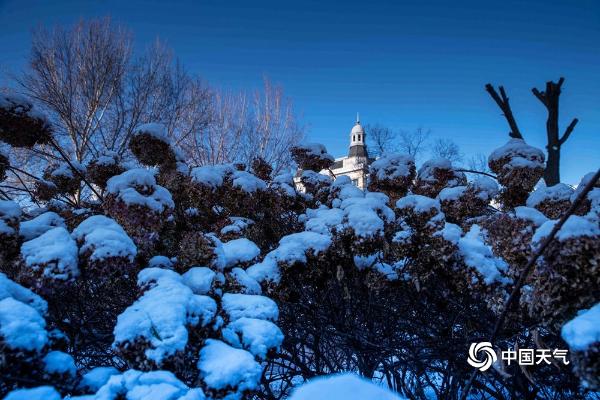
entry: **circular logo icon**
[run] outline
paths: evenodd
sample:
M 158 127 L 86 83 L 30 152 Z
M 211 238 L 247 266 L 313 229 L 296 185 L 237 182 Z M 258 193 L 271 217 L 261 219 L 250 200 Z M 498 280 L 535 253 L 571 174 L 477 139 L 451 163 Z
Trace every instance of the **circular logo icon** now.
M 470 365 L 478 369 L 483 372 L 489 369 L 493 363 L 497 361 L 497 356 L 490 342 L 480 342 L 478 343 L 472 343 L 469 349 L 468 360 L 467 360 Z M 483 359 L 478 358 L 482 354 Z

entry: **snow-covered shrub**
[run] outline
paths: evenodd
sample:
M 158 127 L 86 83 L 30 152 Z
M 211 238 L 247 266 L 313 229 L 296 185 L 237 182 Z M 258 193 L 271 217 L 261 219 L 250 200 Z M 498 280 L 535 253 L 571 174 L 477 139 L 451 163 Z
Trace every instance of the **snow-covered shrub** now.
M 170 192 L 161 186 L 157 185 L 153 171 L 139 168 L 129 170 L 108 180 L 107 185 L 107 192 L 103 206 L 107 213 L 118 222 L 133 239 L 140 250 L 146 253 L 151 251 L 159 240 L 159 233 L 171 216 L 174 205 Z
M 416 168 L 413 156 L 401 154 L 384 154 L 370 165 L 369 170 L 369 190 L 382 192 L 389 196 L 393 201 L 405 196 L 411 187 L 416 174 Z
M 500 192 L 500 198 L 503 204 L 508 208 L 524 205 L 529 194 L 544 173 L 545 166 L 544 162 L 545 158 L 544 154 L 540 149 L 527 145 L 523 139 L 511 139 L 508 143 L 493 151 L 488 160 L 489 167 L 497 176 L 498 182 L 505 187 Z
M 467 181 L 464 173 L 456 171 L 449 160 L 440 158 L 427 161 L 419 168 L 413 191 L 416 194 L 434 198 L 439 194 L 442 189 L 465 185 Z
M 145 165 L 151 167 L 163 164 L 174 164 L 176 161 L 175 154 L 171 147 L 167 134 L 166 127 L 163 125 L 155 123 L 149 123 L 139 126 L 136 130 L 129 143 L 129 147 L 131 151 L 140 162 Z
M 339 374 L 337 375 L 325 376 L 312 379 L 307 383 L 297 388 L 293 393 L 289 400 L 345 400 L 350 399 L 373 400 L 402 400 L 404 398 L 378 385 L 352 374 Z
M 291 153 L 294 160 L 302 170 L 310 170 L 318 172 L 324 169 L 326 169 L 332 166 L 334 161 L 334 157 L 327 153 L 326 147 L 318 143 L 308 143 L 308 144 L 296 146 L 291 149 Z
M 441 208 L 449 222 L 460 224 L 469 218 L 480 216 L 484 214 L 491 201 L 498 192 L 497 184 L 492 179 L 485 177 L 480 177 L 464 186 L 456 186 L 443 189 L 437 196 L 441 204 Z
M 86 170 L 87 176 L 91 182 L 97 185 L 101 188 L 105 188 L 108 180 L 114 176 L 119 175 L 125 171 L 125 168 L 121 165 L 118 154 L 112 151 L 106 151 L 104 154 L 93 160 L 88 164 Z
M 44 171 L 43 179 L 47 182 L 54 184 L 57 193 L 62 194 L 73 194 L 80 188 L 81 176 L 84 176 L 85 172 L 85 168 L 75 161 L 70 161 L 74 168 L 78 168 L 75 172 L 68 163 L 62 163 L 55 165 L 51 165 Z
M 6 173 L 7 171 L 10 167 L 10 157 L 8 151 L 3 148 L 0 148 L 0 182 L 5 180 L 6 178 Z
M 45 116 L 38 111 L 29 100 L 21 96 L 13 94 L 0 94 L 0 139 L 14 147 L 23 147 L 30 148 L 37 144 L 42 144 L 46 143 L 50 140 L 52 133 L 51 127 Z
M 22 213 L 20 206 L 16 203 L 12 201 L 0 200 L 0 263 L 7 265 L 10 260 L 18 253 L 19 243 L 19 237 L 20 221 Z
M 66 228 L 64 220 L 61 216 L 54 212 L 50 211 L 41 214 L 27 221 L 22 221 L 19 230 L 19 234 L 23 239 L 24 241 L 28 241 L 37 238 L 47 231 L 57 227 L 61 227 Z
M 574 191 L 570 186 L 560 183 L 551 187 L 541 186 L 529 195 L 526 203 L 527 207 L 535 208 L 543 213 L 547 217 L 551 219 L 556 219 L 565 214 L 572 204 L 570 199 L 574 192 Z
M 95 215 L 84 220 L 72 231 L 72 237 L 77 241 L 79 248 L 79 255 L 83 273 L 93 276 L 97 279 L 111 279 L 115 276 L 131 274 L 135 267 L 134 260 L 137 254 L 137 249 L 133 242 L 120 225 L 110 218 L 100 215 Z
M 580 311 L 574 319 L 566 323 L 562 328 L 562 337 L 569 346 L 571 353 L 571 359 L 574 365 L 575 372 L 582 380 L 583 387 L 593 390 L 599 390 L 600 384 L 600 302 L 589 309 Z
M 541 318 L 545 323 L 561 325 L 574 316 L 577 310 L 588 308 L 597 302 L 600 297 L 600 228 L 597 224 L 579 216 L 571 215 L 557 234 L 555 240 L 551 242 L 544 254 L 543 259 L 536 268 L 532 278 L 531 313 Z M 557 221 L 548 221 L 536 230 L 532 240 L 533 246 L 538 246 L 549 235 Z

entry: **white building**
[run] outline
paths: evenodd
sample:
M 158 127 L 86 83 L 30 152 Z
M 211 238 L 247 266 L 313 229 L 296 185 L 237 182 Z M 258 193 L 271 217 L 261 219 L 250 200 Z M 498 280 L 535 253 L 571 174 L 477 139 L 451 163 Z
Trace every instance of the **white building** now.
M 350 142 L 348 155 L 343 157 L 337 158 L 331 168 L 331 172 L 324 169 L 321 173 L 331 176 L 331 173 L 336 177 L 344 175 L 349 177 L 356 186 L 364 190 L 367 185 L 368 166 L 372 160 L 368 155 L 366 143 L 366 134 L 360 122 L 357 113 L 357 119 L 355 124 L 350 133 Z

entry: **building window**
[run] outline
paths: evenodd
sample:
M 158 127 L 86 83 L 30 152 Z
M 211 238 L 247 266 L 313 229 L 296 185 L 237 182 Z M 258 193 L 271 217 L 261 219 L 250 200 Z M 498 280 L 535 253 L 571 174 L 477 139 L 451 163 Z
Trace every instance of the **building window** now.
M 352 179 L 352 183 L 354 186 L 358 186 L 358 182 L 359 183 L 358 179 Z
M 352 140 L 355 141 L 355 137 L 354 134 Z
M 358 137 L 358 141 L 361 141 L 361 136 L 359 133 Z

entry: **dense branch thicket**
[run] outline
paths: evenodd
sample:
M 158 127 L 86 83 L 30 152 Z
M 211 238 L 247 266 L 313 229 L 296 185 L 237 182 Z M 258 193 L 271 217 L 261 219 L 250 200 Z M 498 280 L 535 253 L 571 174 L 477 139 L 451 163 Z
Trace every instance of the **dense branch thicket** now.
M 486 175 L 470 181 L 447 160 L 434 159 L 417 168 L 411 155 L 385 154 L 370 166 L 369 191 L 358 190 L 346 176 L 333 179 L 318 172 L 334 160 L 321 145 L 298 146 L 291 151 L 301 170 L 302 191 L 298 191 L 291 174 L 274 174 L 268 162 L 257 157 L 249 166 L 241 163 L 190 168 L 162 124 L 137 126 L 127 146 L 137 161 L 125 163 L 115 152 L 80 164 L 55 148 L 59 164 L 34 177 L 38 184 L 28 200 L 17 205 L 3 189 L 0 208 L 0 394 L 11 392 L 10 399 L 56 399 L 64 397 L 103 399 L 146 398 L 168 391 L 172 399 L 280 399 L 288 395 L 292 387 L 318 375 L 352 370 L 410 399 L 461 397 L 473 370 L 466 362 L 469 343 L 486 340 L 531 255 L 586 186 L 594 185 L 574 214 L 569 217 L 536 266 L 493 344 L 499 348 L 570 348 L 570 365 L 554 361 L 527 367 L 498 363 L 473 381 L 470 398 L 583 398 L 599 387 L 600 237 L 600 184 L 595 173 L 586 175 L 576 190 L 562 184 L 532 190 L 545 171 L 545 154 L 516 137 L 490 155 L 488 162 L 500 185 Z M 0 97 L 0 139 L 12 147 L 2 155 L 2 172 L 10 170 L 15 148 L 31 151 L 57 143 L 52 124 L 26 99 L 13 96 Z M 63 201 L 85 184 L 91 193 L 76 203 Z

